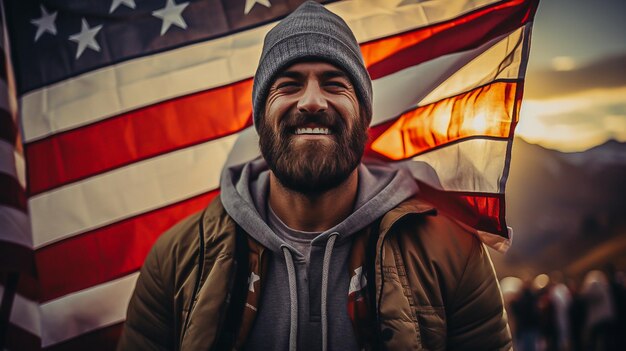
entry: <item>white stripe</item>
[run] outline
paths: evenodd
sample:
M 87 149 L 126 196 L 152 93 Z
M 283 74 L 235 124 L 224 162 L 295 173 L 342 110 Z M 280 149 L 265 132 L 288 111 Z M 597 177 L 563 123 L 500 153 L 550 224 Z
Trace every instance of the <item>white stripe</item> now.
M 72 338 L 85 333 L 125 321 L 127 307 L 133 292 L 139 273 L 137 272 L 116 280 L 102 284 L 53 300 L 41 305 L 42 339 L 42 346 L 46 347 Z
M 33 244 L 35 248 L 139 214 L 177 202 L 219 187 L 219 177 L 226 158 L 237 137 L 237 134 L 142 161 L 32 197 L 29 201 L 29 207 L 32 220 Z
M 37 302 L 28 299 L 18 294 L 15 294 L 10 316 L 9 319 L 11 323 L 37 336 L 41 336 L 41 324 L 39 306 Z M 4 287 L 0 285 L 0 295 L 4 295 Z
M 443 56 L 397 72 L 373 81 L 374 99 L 373 103 L 374 111 L 372 125 L 376 125 L 397 117 L 407 110 L 419 106 L 423 106 L 467 91 L 498 79 L 513 79 L 518 77 L 521 60 L 523 29 L 519 29 L 509 34 L 503 35 L 488 42 L 475 49 Z
M 274 24 L 267 25 L 233 35 L 118 64 L 87 73 L 26 94 L 20 100 L 25 142 L 30 142 L 64 130 L 68 130 L 161 101 L 227 84 L 250 77 L 254 74 L 262 46 L 264 35 Z M 442 0 L 402 6 L 383 1 L 349 1 L 330 4 L 328 8 L 345 18 L 359 41 L 363 42 L 450 19 L 478 8 L 499 1 L 493 0 L 458 1 Z
M 0 240 L 3 241 L 14 243 L 30 248 L 32 247 L 32 236 L 30 230 L 30 224 L 28 215 L 21 211 L 11 207 L 0 205 Z
M 402 165 L 407 167 L 415 177 L 436 188 L 451 191 L 485 192 L 494 193 L 501 193 L 500 182 L 504 168 L 507 144 L 507 140 L 472 139 L 445 146 L 415 157 L 410 160 L 401 162 Z
M 500 39 L 490 48 L 474 59 L 468 62 L 461 68 L 455 71 L 453 75 L 431 91 L 424 99 L 419 102 L 418 106 L 424 106 L 471 90 L 477 87 L 494 81 L 500 79 L 516 79 L 520 78 L 520 66 L 523 60 L 523 44 L 526 39 L 527 33 L 523 27 L 514 31 L 510 34 Z M 484 45 L 483 46 L 493 43 L 493 41 Z
M 12 323 L 41 338 L 43 348 L 75 337 L 88 332 L 125 321 L 127 307 L 140 272 L 136 272 L 121 278 L 88 288 L 39 305 L 37 302 L 29 300 L 16 293 L 10 319 Z M 4 288 L 0 286 L 0 293 Z

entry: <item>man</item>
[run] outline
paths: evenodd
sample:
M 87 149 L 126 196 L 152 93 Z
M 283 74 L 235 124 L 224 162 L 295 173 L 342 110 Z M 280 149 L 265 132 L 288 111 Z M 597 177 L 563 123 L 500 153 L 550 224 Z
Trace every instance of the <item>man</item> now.
M 221 183 L 221 194 L 206 210 L 182 222 L 161 237 L 146 260 L 129 307 L 125 331 L 119 349 L 179 349 L 184 350 L 227 349 L 268 350 L 448 349 L 485 350 L 510 348 L 511 342 L 500 294 L 488 254 L 476 236 L 419 199 L 418 187 L 408 173 L 378 165 L 361 164 L 372 113 L 372 85 L 354 36 L 343 20 L 315 2 L 306 2 L 268 33 L 254 81 L 253 96 L 253 116 L 263 158 L 224 170 Z

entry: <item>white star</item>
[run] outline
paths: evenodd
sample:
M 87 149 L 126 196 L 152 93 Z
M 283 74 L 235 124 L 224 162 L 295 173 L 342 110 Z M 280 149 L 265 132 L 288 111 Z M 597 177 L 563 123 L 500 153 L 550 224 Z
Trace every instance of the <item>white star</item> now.
M 361 266 L 354 270 L 355 274 L 356 275 L 352 276 L 350 282 L 348 295 L 361 290 L 367 285 L 367 280 L 364 274 L 363 273 L 363 267 Z
M 188 2 L 183 3 L 176 5 L 173 0 L 167 0 L 166 6 L 159 10 L 152 12 L 153 16 L 157 17 L 163 20 L 162 25 L 161 31 L 160 35 L 162 36 L 170 27 L 173 24 L 183 29 L 187 29 L 187 25 L 181 15 L 184 10 L 189 4 Z
M 98 32 L 102 29 L 102 25 L 100 25 L 90 28 L 86 20 L 82 17 L 82 24 L 80 32 L 69 37 L 69 40 L 73 41 L 78 43 L 78 49 L 76 55 L 77 60 L 82 54 L 87 47 L 93 50 L 98 52 L 100 51 L 100 47 L 95 38 Z
M 41 12 L 41 18 L 31 20 L 31 23 L 37 26 L 37 31 L 35 37 L 35 43 L 46 31 L 54 35 L 58 32 L 57 31 L 55 24 L 57 13 L 56 11 L 50 14 L 43 5 L 40 6 Z
M 258 3 L 266 7 L 271 7 L 271 4 L 269 0 L 246 0 L 244 12 L 245 16 L 246 15 L 249 13 L 256 3 Z
M 122 4 L 132 9 L 136 9 L 134 8 L 136 7 L 135 0 L 113 0 L 110 8 L 109 13 L 110 13 L 114 12 L 117 8 L 118 7 Z
M 251 292 L 255 292 L 254 285 L 255 282 L 260 280 L 260 276 L 257 275 L 253 272 L 251 272 L 251 274 L 248 280 L 249 286 L 249 291 Z

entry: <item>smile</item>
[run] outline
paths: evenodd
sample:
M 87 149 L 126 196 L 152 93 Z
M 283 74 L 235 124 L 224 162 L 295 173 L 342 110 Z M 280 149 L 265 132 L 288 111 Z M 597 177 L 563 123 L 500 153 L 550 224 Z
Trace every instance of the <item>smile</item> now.
M 328 135 L 331 133 L 330 132 L 329 128 L 327 128 L 323 127 L 319 128 L 315 127 L 317 128 L 296 128 L 295 133 L 297 135 L 307 134 L 310 135 Z

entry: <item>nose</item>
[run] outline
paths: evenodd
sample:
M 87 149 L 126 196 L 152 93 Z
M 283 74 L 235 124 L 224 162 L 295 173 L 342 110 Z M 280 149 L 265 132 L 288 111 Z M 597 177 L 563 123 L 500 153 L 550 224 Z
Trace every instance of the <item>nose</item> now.
M 309 81 L 306 85 L 302 94 L 298 102 L 297 107 L 300 112 L 307 113 L 317 113 L 326 111 L 328 105 L 323 93 L 322 89 L 317 81 Z

